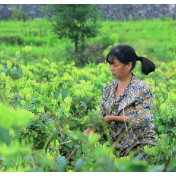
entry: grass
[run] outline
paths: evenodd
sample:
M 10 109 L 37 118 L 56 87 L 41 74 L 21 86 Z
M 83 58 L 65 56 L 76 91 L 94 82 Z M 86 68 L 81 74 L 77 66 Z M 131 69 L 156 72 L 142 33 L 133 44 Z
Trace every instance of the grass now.
M 128 44 L 133 46 L 139 55 L 146 55 L 151 58 L 159 60 L 170 61 L 168 60 L 176 59 L 175 55 L 176 47 L 175 43 L 176 37 L 176 21 L 171 20 L 163 21 L 159 19 L 154 19 L 156 20 L 150 20 L 132 21 L 128 21 L 120 22 L 122 21 L 113 22 L 109 21 L 104 23 L 103 24 L 102 30 L 106 32 L 110 31 L 110 32 L 119 34 L 118 35 L 118 43 L 121 44 Z
M 175 43 L 176 39 L 176 21 L 169 19 L 165 20 L 160 19 L 156 19 L 152 20 L 128 21 L 101 21 L 102 26 L 99 32 L 100 32 L 98 36 L 92 39 L 88 39 L 87 42 L 91 42 L 93 41 L 101 45 L 108 41 L 102 38 L 109 33 L 109 37 L 113 39 L 116 44 L 127 44 L 133 47 L 136 51 L 139 56 L 146 56 L 152 60 L 156 60 L 168 62 L 176 59 L 176 47 Z M 19 21 L 1 21 L 0 26 L 0 36 L 1 40 L 0 47 L 0 57 L 14 57 L 16 51 L 21 49 L 24 46 L 29 45 L 33 48 L 30 61 L 33 62 L 40 62 L 40 58 L 47 58 L 53 61 L 58 61 L 62 54 L 66 55 L 68 53 L 68 49 L 74 46 L 69 39 L 58 39 L 56 35 L 51 31 L 50 23 L 43 19 L 36 19 L 32 20 L 29 20 L 25 22 Z M 16 38 L 13 37 L 16 36 Z

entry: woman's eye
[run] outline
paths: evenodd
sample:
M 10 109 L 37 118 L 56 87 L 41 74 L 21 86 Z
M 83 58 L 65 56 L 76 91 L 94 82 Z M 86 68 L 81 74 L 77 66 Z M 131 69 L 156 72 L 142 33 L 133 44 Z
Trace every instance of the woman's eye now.
M 117 66 L 119 65 L 110 64 L 110 66 L 118 67 Z

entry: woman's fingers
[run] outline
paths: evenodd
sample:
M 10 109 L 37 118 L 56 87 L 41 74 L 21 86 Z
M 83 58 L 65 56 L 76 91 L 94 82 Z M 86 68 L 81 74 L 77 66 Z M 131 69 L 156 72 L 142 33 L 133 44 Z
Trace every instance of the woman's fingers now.
M 92 129 L 88 128 L 82 133 L 87 136 L 91 131 L 96 132 L 96 129 L 94 128 L 90 128 Z

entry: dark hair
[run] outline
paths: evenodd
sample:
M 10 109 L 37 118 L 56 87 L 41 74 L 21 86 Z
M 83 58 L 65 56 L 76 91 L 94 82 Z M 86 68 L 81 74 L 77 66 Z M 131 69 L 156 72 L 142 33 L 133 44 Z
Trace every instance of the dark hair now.
M 138 57 L 135 52 L 135 50 L 131 47 L 127 45 L 119 45 L 115 47 L 107 54 L 106 61 L 110 64 L 112 64 L 114 59 L 118 59 L 121 62 L 126 65 L 130 62 L 132 62 L 132 68 L 131 70 L 135 68 L 136 62 L 137 61 L 141 61 L 142 66 L 142 70 L 141 68 L 143 74 L 147 75 L 151 72 L 155 71 L 155 65 L 151 60 L 144 57 Z

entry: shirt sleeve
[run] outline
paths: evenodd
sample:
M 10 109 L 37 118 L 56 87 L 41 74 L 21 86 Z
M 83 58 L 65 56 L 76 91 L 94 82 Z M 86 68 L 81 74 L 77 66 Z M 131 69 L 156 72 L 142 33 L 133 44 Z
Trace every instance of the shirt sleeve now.
M 140 94 L 140 95 L 137 99 L 136 104 L 135 102 L 135 106 L 136 112 L 130 117 L 133 117 L 133 120 L 129 117 L 128 121 L 127 119 L 129 126 L 130 126 L 134 128 L 142 128 L 146 127 L 150 128 L 151 121 L 152 123 L 153 121 L 153 114 L 151 112 L 152 108 L 153 96 L 150 90 L 151 89 L 143 89 Z
M 105 96 L 104 89 L 103 90 L 103 94 L 101 98 L 100 107 L 100 111 L 103 117 L 107 116 L 106 115 L 105 107 L 104 104 L 105 100 Z

